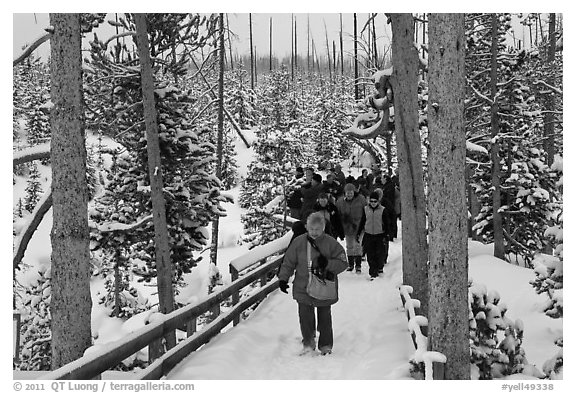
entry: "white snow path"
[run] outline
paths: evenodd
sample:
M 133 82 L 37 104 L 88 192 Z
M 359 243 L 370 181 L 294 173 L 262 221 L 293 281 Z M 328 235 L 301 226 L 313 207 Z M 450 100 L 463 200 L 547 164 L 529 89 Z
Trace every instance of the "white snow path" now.
M 248 319 L 212 339 L 208 344 L 189 356 L 168 375 L 166 379 L 187 380 L 259 380 L 282 379 L 291 380 L 346 379 L 387 380 L 411 379 L 409 375 L 409 358 L 414 352 L 398 290 L 401 279 L 400 240 L 391 243 L 389 261 L 385 268 L 385 275 L 373 281 L 367 281 L 367 263 L 363 262 L 363 272 L 360 276 L 351 272 L 343 272 L 340 276 L 340 300 L 332 308 L 334 339 L 333 353 L 328 356 L 297 356 L 302 347 L 297 312 L 297 304 L 292 298 L 290 287 L 288 295 L 276 290 L 257 308 Z

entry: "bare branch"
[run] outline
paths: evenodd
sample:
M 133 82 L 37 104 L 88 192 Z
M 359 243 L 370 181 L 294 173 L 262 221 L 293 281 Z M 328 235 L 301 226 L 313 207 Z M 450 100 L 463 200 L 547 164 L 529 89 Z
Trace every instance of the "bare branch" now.
M 48 190 L 41 200 L 37 204 L 28 221 L 24 228 L 23 232 L 16 238 L 14 247 L 13 268 L 14 270 L 19 268 L 19 265 L 22 260 L 28 245 L 34 233 L 38 227 L 47 211 L 52 207 L 52 193 L 50 185 Z
M 51 33 L 47 33 L 42 36 L 36 39 L 30 46 L 26 48 L 22 54 L 15 59 L 13 61 L 13 67 L 17 65 L 25 59 L 31 55 L 31 53 L 43 43 L 50 39 L 51 35 Z

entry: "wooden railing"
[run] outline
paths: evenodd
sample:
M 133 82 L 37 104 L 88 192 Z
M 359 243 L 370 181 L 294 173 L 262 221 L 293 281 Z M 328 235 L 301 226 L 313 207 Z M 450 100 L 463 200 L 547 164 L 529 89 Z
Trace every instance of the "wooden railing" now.
M 274 277 L 284 255 L 274 257 L 270 256 L 284 251 L 285 247 L 280 247 L 264 254 L 257 254 L 260 258 L 253 263 L 236 270 L 230 285 L 215 292 L 199 304 L 191 304 L 165 315 L 157 313 L 158 319 L 114 343 L 104 344 L 102 349 L 95 349 L 84 356 L 58 369 L 42 375 L 39 379 L 55 380 L 64 379 L 98 379 L 101 373 L 114 367 L 125 359 L 149 345 L 149 366 L 134 375 L 134 379 L 158 379 L 166 375 L 183 359 L 218 334 L 225 327 L 232 322 L 234 325 L 238 323 L 242 312 L 263 299 L 278 287 L 278 281 Z M 163 337 L 177 329 L 185 330 L 188 336 L 172 348 L 163 353 Z M 217 317 L 197 332 L 196 318 L 211 310 L 213 315 Z M 240 301 L 240 289 L 259 281 L 259 288 Z M 232 307 L 220 315 L 221 303 L 232 298 Z M 251 270 L 256 265 L 260 265 Z
M 408 318 L 408 327 L 411 333 L 412 340 L 415 348 L 415 353 L 414 360 L 419 363 L 422 362 L 425 368 L 424 375 L 425 379 L 432 380 L 444 380 L 446 356 L 441 353 L 427 350 L 428 344 L 427 333 L 428 321 L 426 317 L 421 315 L 417 315 L 415 309 L 420 307 L 420 301 L 417 299 L 412 299 L 411 295 L 413 288 L 407 285 L 402 285 L 399 289 L 402 302 Z

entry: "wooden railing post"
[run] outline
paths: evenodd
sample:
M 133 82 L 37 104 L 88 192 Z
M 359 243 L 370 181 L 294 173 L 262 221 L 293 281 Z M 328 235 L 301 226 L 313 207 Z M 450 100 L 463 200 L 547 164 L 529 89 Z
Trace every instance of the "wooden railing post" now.
M 152 341 L 149 345 L 149 364 L 150 364 L 156 359 L 160 357 L 161 357 L 164 352 L 163 349 L 162 338 Z
M 263 287 L 267 284 L 267 274 L 263 274 L 260 280 L 260 286 Z M 260 265 L 264 265 L 266 262 L 266 258 L 265 258 L 260 261 Z
M 232 283 L 233 282 L 237 280 L 239 276 L 239 272 L 238 271 L 233 265 L 229 265 Z M 236 305 L 239 301 L 239 289 L 238 291 L 234 291 L 232 295 L 232 305 Z M 233 319 L 233 326 L 236 326 L 240 321 L 240 316 L 238 316 Z
M 189 337 L 193 335 L 196 331 L 197 330 L 197 326 L 196 324 L 197 318 L 193 318 L 186 323 L 186 329 L 187 337 Z

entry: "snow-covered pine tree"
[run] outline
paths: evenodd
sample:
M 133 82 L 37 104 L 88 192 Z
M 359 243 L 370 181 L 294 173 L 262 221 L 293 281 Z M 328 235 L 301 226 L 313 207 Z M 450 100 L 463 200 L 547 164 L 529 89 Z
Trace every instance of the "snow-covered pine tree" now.
M 546 258 L 542 254 L 535 260 L 534 269 L 536 276 L 530 283 L 540 295 L 542 292 L 548 296 L 548 300 L 543 308 L 543 312 L 551 318 L 563 318 L 563 214 L 562 201 L 560 200 L 560 205 L 559 210 L 555 212 L 555 216 L 551 223 L 543 234 L 550 239 L 554 248 L 554 255 L 552 259 Z M 543 366 L 543 370 L 547 377 L 551 379 L 556 379 L 561 373 L 563 366 L 563 336 L 555 339 L 555 343 L 560 349 L 551 359 L 547 360 Z M 563 161 L 561 156 L 556 155 L 551 169 L 557 174 L 557 185 L 560 191 L 563 189 Z
M 228 190 L 237 185 L 238 179 L 238 166 L 236 158 L 236 151 L 233 138 L 234 136 L 233 131 L 227 126 L 225 130 L 223 149 L 223 155 L 221 175 L 221 180 L 223 189 Z
M 35 161 L 29 164 L 30 169 L 25 192 L 24 207 L 28 212 L 32 212 L 40 198 L 43 191 L 39 180 L 40 174 L 37 164 Z
M 500 165 L 501 207 L 499 211 L 504 221 L 504 238 L 506 249 L 505 257 L 509 260 L 514 256 L 526 265 L 531 266 L 535 254 L 541 250 L 546 240 L 542 233 L 556 206 L 557 192 L 550 169 L 545 164 L 546 158 L 542 149 L 543 131 L 543 105 L 536 99 L 535 62 L 525 53 L 505 47 L 503 38 L 500 38 L 499 77 L 504 83 L 500 83 L 498 117 L 499 121 Z M 483 135 L 489 135 L 485 125 L 489 123 L 485 97 L 489 96 L 485 90 L 488 83 L 484 70 L 489 66 L 481 59 L 489 44 L 487 37 L 479 33 L 478 27 L 491 15 L 470 16 L 468 28 L 477 32 L 468 34 L 467 55 L 467 67 L 472 71 L 469 75 L 470 96 L 467 102 L 468 136 L 474 143 L 485 144 L 490 143 Z M 492 182 L 490 171 L 491 164 L 488 156 L 471 157 L 473 171 L 471 177 L 476 194 L 481 205 L 480 212 L 475 218 L 474 231 L 482 236 L 484 242 L 493 242 Z M 509 15 L 502 14 L 500 35 L 509 29 L 510 21 Z
M 38 277 L 26 288 L 21 300 L 21 304 L 18 308 L 21 312 L 21 328 L 20 332 L 21 342 L 21 359 L 20 363 L 16 365 L 17 369 L 29 371 L 46 371 L 51 369 L 51 316 L 50 309 L 51 291 L 50 268 L 43 265 L 38 271 Z
M 483 285 L 470 282 L 469 291 L 469 311 L 470 333 L 471 359 L 472 364 L 476 366 L 478 374 L 478 378 L 482 380 L 498 378 L 517 373 L 522 373 L 528 363 L 522 348 L 523 326 L 522 321 L 518 320 L 514 322 L 506 317 L 507 308 L 500 300 L 499 294 L 495 291 L 490 291 Z M 505 333 L 502 339 L 502 332 Z
M 167 218 L 175 280 L 179 280 L 195 266 L 198 260 L 193 253 L 202 249 L 206 244 L 208 236 L 205 228 L 216 214 L 224 214 L 219 203 L 228 200 L 218 192 L 222 184 L 212 173 L 215 146 L 211 141 L 211 129 L 193 123 L 195 99 L 192 91 L 183 91 L 175 86 L 172 73 L 156 73 L 156 93 L 158 121 Z M 120 223 L 132 225 L 146 219 L 151 213 L 147 167 L 146 140 L 143 133 L 142 112 L 139 75 L 134 73 L 127 60 L 116 63 L 106 52 L 101 42 L 95 40 L 92 44 L 91 71 L 90 82 L 103 77 L 111 68 L 115 70 L 117 78 L 107 79 L 108 83 L 94 84 L 90 83 L 95 114 L 93 124 L 107 123 L 112 125 L 106 131 L 128 151 L 118 159 L 117 173 L 113 174 L 104 194 L 96 201 L 98 214 L 92 217 L 98 225 Z M 129 258 L 133 270 L 148 282 L 155 277 L 153 235 L 150 225 L 142 225 L 133 231 L 125 246 L 130 247 Z M 178 23 L 168 22 L 159 14 L 148 20 L 150 29 L 157 29 L 151 44 L 151 51 L 162 51 L 162 34 L 173 34 L 179 27 Z M 194 18 L 195 26 L 205 25 L 210 32 L 212 18 Z M 115 211 L 114 204 L 107 203 L 106 199 L 115 200 L 121 211 Z M 182 87 L 187 86 L 182 74 L 178 74 Z M 205 42 L 205 37 L 201 37 L 198 42 Z M 111 106 L 110 97 L 114 100 Z M 126 162 L 121 164 L 120 158 Z
M 237 122 L 241 129 L 249 128 L 255 125 L 259 114 L 256 106 L 257 102 L 257 97 L 255 92 L 250 89 L 249 83 L 247 83 L 247 72 L 244 68 L 242 61 L 240 61 L 235 69 L 226 72 L 225 89 L 225 105 L 227 109 Z

